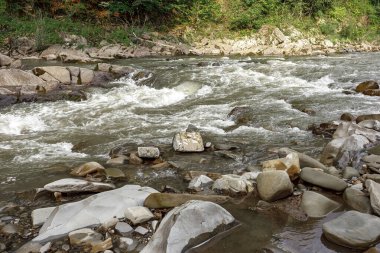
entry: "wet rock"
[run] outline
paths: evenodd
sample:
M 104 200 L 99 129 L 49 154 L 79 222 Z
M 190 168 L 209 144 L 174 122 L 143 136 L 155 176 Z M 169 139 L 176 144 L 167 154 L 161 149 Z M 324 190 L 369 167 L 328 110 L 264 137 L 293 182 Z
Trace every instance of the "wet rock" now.
M 254 189 L 252 183 L 238 175 L 231 174 L 229 175 L 224 175 L 219 179 L 217 179 L 214 183 L 212 187 L 212 190 L 219 193 L 235 196 L 236 195 L 245 195 L 253 191 Z
M 285 171 L 265 171 L 267 172 L 260 173 L 257 178 L 257 189 L 260 197 L 264 200 L 270 202 L 290 196 L 293 192 L 293 186 L 288 175 Z
M 44 186 L 44 190 L 45 189 L 52 192 L 62 192 L 66 193 L 73 192 L 100 192 L 115 189 L 115 186 L 111 184 L 103 183 L 91 182 L 84 180 L 68 178 L 64 179 L 63 179 L 55 181 Z
M 347 183 L 343 180 L 334 176 L 328 174 L 318 169 L 310 168 L 307 167 L 302 169 L 300 176 L 302 180 L 314 185 L 324 188 L 336 191 L 341 191 L 345 190 L 346 187 L 347 189 Z
M 150 220 L 154 218 L 154 216 L 148 208 L 140 206 L 134 206 L 136 207 L 132 207 L 126 208 L 125 213 L 125 217 L 129 220 L 135 225 L 143 223 Z
M 243 158 L 242 155 L 231 151 L 221 150 L 217 151 L 215 151 L 214 154 L 221 157 L 231 159 L 239 162 L 242 161 Z
M 112 240 L 112 238 L 109 238 L 105 240 L 106 241 L 92 243 L 92 246 L 91 253 L 105 252 L 113 247 Z
M 19 227 L 15 224 L 6 224 L 5 226 L 1 227 L 0 232 L 0 234 L 6 235 L 7 236 L 11 235 L 16 234 L 19 232 Z
M 182 132 L 176 134 L 173 139 L 173 147 L 175 151 L 182 152 L 203 152 L 204 150 L 204 146 L 202 137 L 200 133 L 198 132 Z
M 230 200 L 230 197 L 225 196 L 213 195 L 207 195 L 185 194 L 162 193 L 151 193 L 146 199 L 144 203 L 145 207 L 157 209 L 162 208 L 170 208 L 179 206 L 191 200 L 197 200 L 213 202 L 219 204 L 225 203 Z
M 126 66 L 111 65 L 110 72 L 117 75 L 118 76 L 125 76 L 133 73 L 134 71 L 134 69 L 130 67 Z
M 124 222 L 118 222 L 115 227 L 115 229 L 119 234 L 123 236 L 127 236 L 131 235 L 134 231 L 134 230 L 128 223 Z
M 298 153 L 290 153 L 284 158 L 266 161 L 262 162 L 263 171 L 270 170 L 282 170 L 287 172 L 291 180 L 295 180 L 299 175 L 301 171 L 300 166 L 299 160 Z
M 56 207 L 49 207 L 45 208 L 42 208 L 33 210 L 31 214 L 33 226 L 39 226 L 44 224 L 48 218 L 55 208 Z
M 298 152 L 294 150 L 287 148 L 281 148 L 278 150 L 278 154 L 281 156 L 286 156 L 292 153 L 296 153 L 298 154 L 300 166 L 301 168 L 306 167 L 319 168 L 323 170 L 326 170 L 326 166 L 317 160 L 303 153 Z
M 346 204 L 355 210 L 364 213 L 372 213 L 372 208 L 371 206 L 369 197 L 364 193 L 360 190 L 351 187 L 349 188 L 348 188 L 344 191 L 343 198 Z
M 42 246 L 40 243 L 33 242 L 29 242 L 25 244 L 16 251 L 16 253 L 40 253 L 40 250 Z
M 367 115 L 361 115 L 356 118 L 356 123 L 360 123 L 361 121 L 368 120 L 375 120 L 380 121 L 380 114 L 371 114 Z
M 345 121 L 352 122 L 350 121 L 355 121 L 355 116 L 349 113 L 343 113 L 340 118 L 340 120 Z
M 362 160 L 368 167 L 370 169 L 375 172 L 380 173 L 380 155 L 368 155 L 363 157 Z
M 160 157 L 160 152 L 158 148 L 156 147 L 138 147 L 138 156 L 141 158 L 145 158 L 152 159 Z
M 350 179 L 354 177 L 359 177 L 360 175 L 358 171 L 354 168 L 350 167 L 346 167 L 343 171 L 343 178 L 346 179 Z
M 109 160 L 106 162 L 107 164 L 120 165 L 124 164 L 128 161 L 128 157 L 121 155 L 119 156 L 118 156 Z
M 185 175 L 184 176 L 184 180 L 189 182 L 190 181 L 193 179 L 202 175 L 204 175 L 212 179 L 212 180 L 216 180 L 222 177 L 223 176 L 219 173 L 214 172 L 196 171 L 187 171 Z
M 89 174 L 99 173 L 101 174 L 105 174 L 105 169 L 103 166 L 96 162 L 88 162 L 72 170 L 70 174 L 75 176 L 79 176 L 83 177 Z
M 119 245 L 120 249 L 125 250 L 128 252 L 132 252 L 137 246 L 137 242 L 130 238 L 121 237 L 120 239 L 119 237 Z
M 322 195 L 312 191 L 306 191 L 303 193 L 301 205 L 303 210 L 306 212 L 309 217 L 315 218 L 319 218 L 324 217 L 331 212 L 332 212 L 339 208 L 341 205 L 335 201 L 332 200 Z
M 110 70 L 112 66 L 111 64 L 105 63 L 98 63 L 96 67 L 95 66 L 95 71 L 110 72 Z
M 199 201 L 190 201 L 180 206 L 175 208 L 168 213 L 162 221 L 157 231 L 156 231 L 147 245 L 140 253 L 149 253 L 153 252 L 158 253 L 183 252 L 184 249 L 187 249 L 206 241 L 214 235 L 227 228 L 232 227 L 235 220 L 234 217 L 221 207 L 211 202 Z
M 105 170 L 106 174 L 107 177 L 112 178 L 124 178 L 126 177 L 125 173 L 121 170 L 117 168 L 109 168 Z
M 129 159 L 129 163 L 133 164 L 138 165 L 143 163 L 143 160 L 139 157 L 138 156 L 136 152 L 132 152 L 130 155 Z
M 210 178 L 204 175 L 199 175 L 201 176 L 192 179 L 189 184 L 188 189 L 194 191 L 198 192 L 203 190 L 204 186 L 205 187 L 211 186 L 214 181 Z
M 366 90 L 362 92 L 364 95 L 373 96 L 380 96 L 380 89 L 368 89 L 370 90 Z
M 363 177 L 365 179 L 369 179 L 375 181 L 376 183 L 380 183 L 380 175 L 378 174 L 364 174 Z
M 324 223 L 322 227 L 323 233 L 328 240 L 340 245 L 351 248 L 358 249 L 366 249 L 371 246 L 375 244 L 380 238 L 380 219 L 377 217 L 369 214 L 365 214 L 355 211 L 349 211 L 335 219 L 328 222 Z
M 318 126 L 319 125 L 314 124 L 308 127 L 308 130 L 311 130 L 313 134 L 317 135 L 321 135 L 325 137 L 326 138 L 331 138 L 338 126 L 338 124 L 334 122 L 330 122 L 328 123 L 322 123 Z
M 362 92 L 367 90 L 378 89 L 379 89 L 379 86 L 377 82 L 372 80 L 368 81 L 363 82 L 356 86 L 355 91 L 358 92 Z
M 377 213 L 375 214 L 380 215 L 380 184 L 373 181 L 369 179 L 368 178 L 365 182 L 365 185 L 368 190 L 370 194 L 370 198 L 371 206 L 373 209 L 374 213 Z
M 151 193 L 158 192 L 150 187 L 141 187 L 137 185 L 127 185 L 121 188 L 93 195 L 83 200 L 76 202 L 65 204 L 58 207 L 54 211 L 49 217 L 39 232 L 39 236 L 33 239 L 34 242 L 42 242 L 51 240 L 65 236 L 70 232 L 85 227 L 99 225 L 109 220 L 114 217 L 119 218 L 124 218 L 124 212 L 126 208 L 136 206 L 142 206 L 145 200 Z
M 100 233 L 98 233 L 91 229 L 87 228 L 83 228 L 83 229 L 76 230 L 69 233 L 69 238 L 71 246 L 90 246 L 95 243 L 101 242 L 103 237 Z
M 141 226 L 138 226 L 135 230 L 136 233 L 143 236 L 147 234 L 149 231 L 149 230 Z
M 94 71 L 89 69 L 84 68 L 80 68 L 80 72 L 78 78 L 78 82 L 76 83 L 84 85 L 92 83 L 92 82 L 95 77 Z
M 66 67 L 56 66 L 47 66 L 45 67 L 37 67 L 33 69 L 33 73 L 38 76 L 40 76 L 46 73 L 48 74 L 63 84 L 70 84 L 71 82 L 71 77 L 70 73 Z
M 234 150 L 238 150 L 239 148 L 238 146 L 227 144 L 221 143 L 217 143 L 214 148 L 216 149 L 214 150 L 223 150 L 227 151 Z
M 0 53 L 0 67 L 3 67 L 10 66 L 13 60 L 11 60 L 13 59 L 9 57 Z
M 369 128 L 367 129 L 372 129 L 376 131 L 380 131 L 380 121 L 374 120 L 363 120 L 365 121 L 361 121 L 358 125 L 362 127 Z
M 311 116 L 315 116 L 316 115 L 316 111 L 312 109 L 308 108 L 305 108 L 301 109 L 301 112 L 305 113 Z
M 253 112 L 251 108 L 250 107 L 242 106 L 240 107 L 236 107 L 229 113 L 227 117 L 228 119 L 233 121 L 237 124 L 245 124 L 252 121 L 253 119 Z

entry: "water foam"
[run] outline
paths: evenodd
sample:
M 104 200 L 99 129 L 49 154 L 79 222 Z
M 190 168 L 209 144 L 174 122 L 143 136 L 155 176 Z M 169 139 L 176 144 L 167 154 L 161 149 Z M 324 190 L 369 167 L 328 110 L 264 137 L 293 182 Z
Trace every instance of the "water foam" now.
M 13 135 L 19 135 L 31 132 L 44 131 L 47 127 L 44 121 L 37 115 L 24 115 L 26 116 L 16 115 L 6 114 L 4 115 L 0 115 L 0 134 Z

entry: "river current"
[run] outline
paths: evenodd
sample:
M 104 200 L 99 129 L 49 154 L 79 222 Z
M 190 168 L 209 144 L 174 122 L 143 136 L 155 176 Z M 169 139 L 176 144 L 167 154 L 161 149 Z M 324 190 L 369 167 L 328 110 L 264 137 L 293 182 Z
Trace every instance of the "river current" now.
M 380 98 L 348 92 L 363 80 L 378 80 L 380 72 L 380 53 L 374 53 L 328 56 L 285 58 L 267 57 L 153 58 L 118 60 L 113 64 L 127 65 L 151 73 L 145 79 L 138 81 L 125 77 L 110 84 L 108 88 L 94 88 L 87 90 L 88 100 L 80 102 L 61 101 L 37 104 L 18 104 L 0 109 L 0 203 L 13 200 L 17 192 L 34 189 L 59 178 L 67 177 L 69 169 L 87 161 L 97 161 L 103 164 L 107 161 L 109 149 L 126 143 L 131 146 L 144 145 L 170 146 L 174 134 L 192 124 L 199 128 L 206 140 L 216 143 L 232 143 L 240 147 L 239 159 L 231 160 L 219 158 L 211 159 L 204 166 L 188 156 L 179 156 L 178 161 L 185 169 L 200 169 L 229 173 L 253 165 L 270 156 L 267 150 L 274 147 L 289 147 L 308 154 L 317 157 L 327 141 L 321 137 L 314 136 L 307 129 L 310 124 L 337 120 L 344 111 L 356 115 L 380 112 Z M 305 222 L 297 222 L 282 215 L 268 218 L 251 211 L 245 204 L 227 208 L 243 223 L 241 227 L 205 252 L 271 252 L 261 250 L 265 248 L 278 252 L 351 252 L 327 243 L 321 236 L 321 223 L 338 215 L 333 214 L 324 219 Z M 168 184 L 180 185 L 178 176 L 174 170 L 152 172 L 132 169 L 130 173 L 131 182 L 152 186 Z M 252 122 L 236 127 L 226 116 L 235 106 L 250 106 L 254 113 Z M 27 69 L 47 62 L 26 62 Z M 306 108 L 315 110 L 314 116 L 301 112 Z

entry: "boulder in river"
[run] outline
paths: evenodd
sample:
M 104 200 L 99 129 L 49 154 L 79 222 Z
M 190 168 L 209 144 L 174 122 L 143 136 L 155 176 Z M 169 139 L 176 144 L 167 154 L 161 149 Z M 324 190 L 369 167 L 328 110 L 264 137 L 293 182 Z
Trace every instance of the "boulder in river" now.
M 160 156 L 160 152 L 158 148 L 156 147 L 138 147 L 138 156 L 141 158 L 146 158 L 151 159 L 158 158 Z
M 375 244 L 380 238 L 380 220 L 378 217 L 368 214 L 361 213 L 356 211 L 349 211 L 335 219 L 328 222 L 324 223 L 322 227 L 323 233 L 328 240 L 345 247 L 357 249 L 366 249 L 371 246 Z
M 253 112 L 252 108 L 245 106 L 234 107 L 233 109 L 228 115 L 227 117 L 228 119 L 233 121 L 237 124 L 245 124 L 251 122 L 253 119 Z
M 343 113 L 340 118 L 340 120 L 345 121 L 352 122 L 350 121 L 355 121 L 355 116 L 350 113 Z
M 224 175 L 220 178 L 215 181 L 212 187 L 212 189 L 216 192 L 234 196 L 237 195 L 245 195 L 253 191 L 254 190 L 253 185 L 251 182 L 240 176 L 234 174 L 230 174 L 228 175 Z
M 72 231 L 79 229 L 103 224 L 104 223 L 114 217 L 119 218 L 124 218 L 124 213 L 126 208 L 136 206 L 142 206 L 145 200 L 151 193 L 158 192 L 150 187 L 141 187 L 137 185 L 127 185 L 121 188 L 97 194 L 77 202 L 69 203 L 59 206 L 55 209 L 41 228 L 37 237 L 32 240 L 35 242 L 44 242 L 63 237 Z
M 65 179 L 61 179 L 50 183 L 44 186 L 44 190 L 45 189 L 51 192 L 76 193 L 74 192 L 100 192 L 115 189 L 115 185 L 106 183 L 90 182 L 85 180 L 68 178 Z
M 302 169 L 300 176 L 302 180 L 314 185 L 327 189 L 328 189 L 340 192 L 345 190 L 347 187 L 347 183 L 343 180 L 339 178 L 332 175 L 326 173 L 318 169 L 305 167 L 307 168 Z
M 368 81 L 365 81 L 356 86 L 355 91 L 358 92 L 363 92 L 367 90 L 379 89 L 379 86 L 377 82 L 372 80 Z
M 380 215 L 380 184 L 373 181 L 373 180 L 368 179 L 365 181 L 365 185 L 368 190 L 370 194 L 370 202 L 374 212 L 378 215 Z
M 361 121 L 368 120 L 376 120 L 380 121 L 380 114 L 370 114 L 366 115 L 361 115 L 356 118 L 356 123 L 360 123 Z
M 337 209 L 341 206 L 338 202 L 332 200 L 318 193 L 311 191 L 305 191 L 302 196 L 302 200 L 301 205 L 302 208 L 306 213 L 309 217 L 318 218 L 324 217 L 331 212 Z
M 205 187 L 211 186 L 214 181 L 210 178 L 204 175 L 201 175 L 197 177 L 192 179 L 189 184 L 188 188 L 189 190 L 198 192 L 203 190 L 204 186 Z
M 235 218 L 227 211 L 218 205 L 211 202 L 193 200 L 175 208 L 168 213 L 161 222 L 161 223 L 149 242 L 141 252 L 142 253 L 173 253 L 182 252 L 185 250 L 203 243 L 214 236 L 234 226 Z
M 85 176 L 89 174 L 99 173 L 101 174 L 105 174 L 105 169 L 103 166 L 96 162 L 88 162 L 84 164 L 76 168 L 75 168 L 71 171 L 71 175 L 84 177 Z
M 175 135 L 173 139 L 173 147 L 175 151 L 182 152 L 203 152 L 204 150 L 204 146 L 202 137 L 200 133 L 198 132 L 180 132 Z
M 55 79 L 59 81 L 59 83 L 66 84 L 70 84 L 71 82 L 71 76 L 69 71 L 66 67 L 58 66 L 48 66 L 44 67 L 36 67 L 33 69 L 33 73 L 38 76 L 40 76 L 46 73 L 48 74 Z
M 343 198 L 346 204 L 355 210 L 364 213 L 372 213 L 372 209 L 369 197 L 363 192 L 361 190 L 350 187 L 351 188 L 346 188 L 345 192 L 344 190 Z
M 280 199 L 284 198 L 291 195 L 293 191 L 293 186 L 288 175 L 285 171 L 265 171 L 267 172 L 260 173 L 257 178 L 257 189 L 260 197 L 264 200 L 270 202 Z
M 277 150 L 280 157 L 284 157 L 292 153 L 296 153 L 298 154 L 300 166 L 301 168 L 306 167 L 319 168 L 323 170 L 326 170 L 326 166 L 322 164 L 322 163 L 306 154 L 299 152 L 296 151 L 289 148 L 281 148 Z
M 294 152 L 295 153 L 290 153 L 284 158 L 277 159 L 273 160 L 270 160 L 262 162 L 263 171 L 268 170 L 273 170 L 271 169 L 278 170 L 282 170 L 287 172 L 291 180 L 295 180 L 299 175 L 301 171 L 300 167 L 299 156 L 298 158 L 298 153 Z

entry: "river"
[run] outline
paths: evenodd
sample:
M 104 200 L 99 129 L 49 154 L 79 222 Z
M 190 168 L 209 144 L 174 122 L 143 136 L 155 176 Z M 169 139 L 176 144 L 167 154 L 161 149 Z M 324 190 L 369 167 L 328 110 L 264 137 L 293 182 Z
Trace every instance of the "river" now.
M 255 165 L 272 156 L 267 150 L 274 147 L 289 147 L 317 157 L 327 141 L 321 137 L 312 135 L 307 129 L 310 124 L 337 120 L 344 111 L 356 115 L 380 112 L 380 100 L 376 97 L 345 93 L 361 81 L 378 79 L 380 72 L 380 53 L 375 53 L 286 58 L 267 57 L 153 58 L 118 60 L 112 63 L 131 66 L 151 73 L 145 80 L 135 81 L 129 78 L 123 78 L 110 84 L 108 88 L 94 88 L 87 90 L 88 100 L 80 102 L 61 101 L 37 104 L 18 104 L 0 109 L 0 203 L 14 200 L 17 192 L 33 189 L 59 178 L 67 177 L 69 169 L 87 161 L 97 161 L 103 164 L 107 161 L 109 149 L 124 144 L 130 148 L 140 145 L 155 145 L 161 147 L 166 156 L 180 165 L 181 170 L 200 169 L 228 173 Z M 220 243 L 210 248 L 207 252 L 265 252 L 259 250 L 265 247 L 282 252 L 348 252 L 330 244 L 321 237 L 321 223 L 337 215 L 333 214 L 324 219 L 300 223 L 283 216 L 267 218 L 249 210 L 245 204 L 227 208 L 242 222 L 242 226 Z M 174 154 L 169 147 L 174 133 L 185 129 L 190 124 L 197 126 L 206 140 L 211 142 L 232 144 L 239 147 L 238 159 L 229 159 L 209 154 L 203 154 L 195 156 Z M 123 168 L 129 177 L 129 182 L 158 187 L 168 184 L 183 189 L 185 185 L 176 170 L 153 171 L 128 165 Z M 235 106 L 250 106 L 253 110 L 253 121 L 234 128 L 234 122 L 226 117 Z M 25 63 L 27 68 L 47 63 L 30 61 Z M 315 110 L 314 117 L 300 111 L 305 108 Z M 201 156 L 206 162 L 198 163 Z M 214 63 L 204 66 L 203 62 Z

